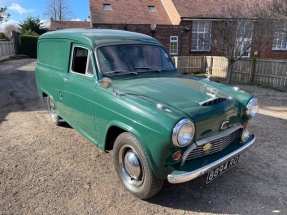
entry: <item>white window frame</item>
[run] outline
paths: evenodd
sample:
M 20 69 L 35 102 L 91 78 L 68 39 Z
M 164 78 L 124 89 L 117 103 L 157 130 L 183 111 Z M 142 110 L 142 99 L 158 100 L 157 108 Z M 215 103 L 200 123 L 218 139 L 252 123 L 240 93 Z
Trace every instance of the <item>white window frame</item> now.
M 237 51 L 236 55 L 238 56 L 242 53 L 245 46 L 244 45 L 244 44 L 253 42 L 252 41 L 253 33 L 253 22 L 247 21 L 241 22 L 241 21 L 237 23 L 236 41 Z M 251 54 L 251 46 L 245 51 L 245 55 L 240 56 L 243 58 L 250 58 Z M 249 31 L 248 27 L 251 27 L 251 30 L 249 37 L 248 35 L 248 31 Z M 240 35 L 240 33 L 243 33 L 243 35 Z M 251 23 L 251 26 L 250 25 Z
M 178 36 L 170 36 L 170 54 L 173 55 L 177 55 L 178 53 Z M 175 46 L 173 46 L 175 44 L 176 48 L 175 52 L 173 47 Z
M 155 6 L 151 5 L 149 5 L 148 8 L 149 11 L 152 12 L 156 12 L 156 10 Z
M 280 25 L 282 26 L 278 27 L 274 33 L 274 37 L 273 41 L 272 50 L 280 50 L 287 51 L 287 25 Z
M 104 3 L 103 6 L 103 10 L 112 10 L 112 8 L 111 4 Z
M 94 72 L 92 59 L 91 57 L 92 55 L 88 48 L 82 46 L 74 45 L 72 51 L 72 59 L 70 65 L 70 72 L 77 75 L 84 76 L 92 77 L 94 76 Z M 75 51 L 76 48 L 79 48 L 84 49 L 88 51 L 87 58 L 86 66 L 85 71 L 85 73 L 81 73 L 77 71 L 74 71 L 73 68 L 74 59 Z M 88 70 L 90 69 L 90 65 L 91 66 L 93 70 L 93 74 L 91 74 Z
M 210 21 L 193 21 L 192 26 L 192 38 L 191 51 L 194 52 L 210 52 L 211 48 L 211 36 L 212 22 Z M 203 27 L 202 25 L 203 23 Z

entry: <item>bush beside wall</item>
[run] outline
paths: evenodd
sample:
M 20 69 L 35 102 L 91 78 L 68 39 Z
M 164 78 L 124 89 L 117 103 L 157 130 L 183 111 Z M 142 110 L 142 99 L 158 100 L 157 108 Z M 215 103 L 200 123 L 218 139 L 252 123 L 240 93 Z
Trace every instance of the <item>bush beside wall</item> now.
M 19 38 L 19 40 L 21 48 L 22 53 L 29 56 L 33 58 L 37 58 L 37 42 L 39 37 L 37 36 L 20 35 Z

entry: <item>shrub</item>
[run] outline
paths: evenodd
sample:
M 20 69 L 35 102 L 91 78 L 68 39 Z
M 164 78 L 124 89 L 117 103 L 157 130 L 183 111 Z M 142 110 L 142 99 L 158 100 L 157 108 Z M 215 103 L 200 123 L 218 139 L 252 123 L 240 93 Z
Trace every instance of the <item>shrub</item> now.
M 36 58 L 37 56 L 37 42 L 39 37 L 37 36 L 20 35 L 19 40 L 21 48 L 23 54 L 27 55 L 33 58 Z

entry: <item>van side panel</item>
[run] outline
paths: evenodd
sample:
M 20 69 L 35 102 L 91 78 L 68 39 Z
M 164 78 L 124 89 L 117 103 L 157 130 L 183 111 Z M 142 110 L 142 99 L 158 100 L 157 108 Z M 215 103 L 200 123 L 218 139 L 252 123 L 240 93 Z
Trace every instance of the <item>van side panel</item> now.
M 36 73 L 36 77 L 38 92 L 42 99 L 44 93 L 52 97 L 60 116 L 63 111 L 64 106 L 60 101 L 63 96 L 64 92 L 64 80 L 63 80 L 66 75 L 68 71 L 69 64 L 70 42 L 66 40 L 60 39 L 43 39 L 38 41 L 38 61 L 35 73 Z

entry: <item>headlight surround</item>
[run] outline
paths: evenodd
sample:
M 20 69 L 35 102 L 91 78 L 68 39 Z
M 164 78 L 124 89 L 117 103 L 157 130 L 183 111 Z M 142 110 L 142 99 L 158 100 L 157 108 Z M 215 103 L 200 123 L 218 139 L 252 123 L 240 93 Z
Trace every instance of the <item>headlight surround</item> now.
M 178 147 L 183 147 L 191 143 L 192 140 L 194 136 L 195 131 L 195 127 L 193 122 L 192 122 L 188 119 L 183 119 L 177 123 L 173 130 L 172 139 L 173 144 Z
M 246 129 L 244 129 L 242 133 L 241 139 L 241 143 L 243 144 L 249 139 L 249 135 L 250 135 L 248 130 Z
M 247 112 L 246 112 L 248 116 L 252 118 L 256 116 L 259 111 L 259 107 L 258 100 L 256 98 L 252 98 L 248 103 L 246 106 L 247 110 Z

